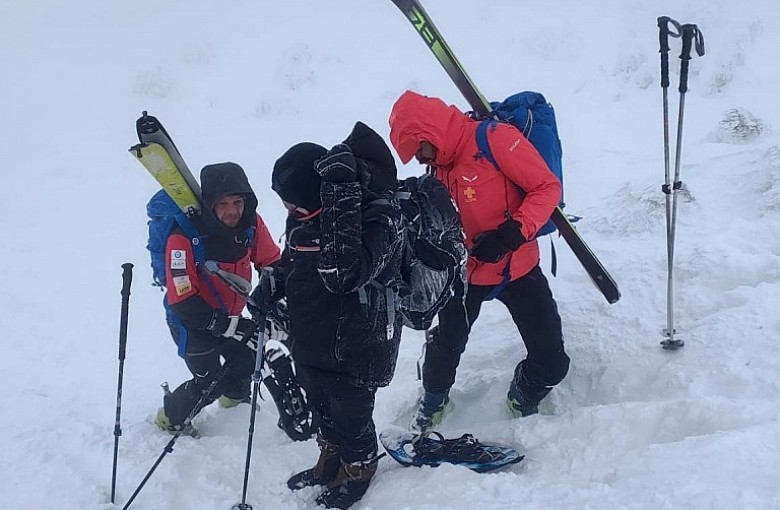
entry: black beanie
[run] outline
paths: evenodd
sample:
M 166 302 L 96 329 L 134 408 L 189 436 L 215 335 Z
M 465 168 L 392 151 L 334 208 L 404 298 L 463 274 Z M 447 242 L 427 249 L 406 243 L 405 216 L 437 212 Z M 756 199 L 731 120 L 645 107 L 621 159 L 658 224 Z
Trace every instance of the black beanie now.
M 327 149 L 314 143 L 304 142 L 295 145 L 288 149 L 275 163 L 272 174 L 272 188 L 280 197 L 284 201 L 313 212 L 321 207 L 320 190 L 320 177 L 314 169 L 314 162 L 326 154 Z

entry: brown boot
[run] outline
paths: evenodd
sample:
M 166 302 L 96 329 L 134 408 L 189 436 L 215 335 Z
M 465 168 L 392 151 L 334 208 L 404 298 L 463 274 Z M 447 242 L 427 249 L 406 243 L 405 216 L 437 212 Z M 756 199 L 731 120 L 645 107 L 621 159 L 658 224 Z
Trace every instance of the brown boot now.
M 350 463 L 341 463 L 336 478 L 328 484 L 328 489 L 316 499 L 317 503 L 327 508 L 335 508 L 343 510 L 348 508 L 362 498 L 369 486 L 372 478 L 377 470 L 377 456 L 372 459 Z
M 299 473 L 290 478 L 287 483 L 290 490 L 296 490 L 317 485 L 327 485 L 332 481 L 336 479 L 339 472 L 340 462 L 339 452 L 340 448 L 339 446 L 329 442 L 318 431 L 317 438 L 317 442 L 320 449 L 320 455 L 315 466 Z

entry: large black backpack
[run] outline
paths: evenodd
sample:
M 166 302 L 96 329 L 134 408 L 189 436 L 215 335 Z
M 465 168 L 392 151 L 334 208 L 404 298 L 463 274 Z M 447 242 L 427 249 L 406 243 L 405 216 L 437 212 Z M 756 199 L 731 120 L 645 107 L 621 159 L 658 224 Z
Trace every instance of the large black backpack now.
M 399 188 L 396 195 L 403 214 L 404 228 L 404 256 L 401 272 L 404 288 L 400 294 L 402 314 L 404 318 L 404 325 L 416 330 L 425 330 L 429 328 L 433 319 L 453 295 L 455 283 L 459 278 L 464 283 L 467 252 L 464 242 L 464 234 L 458 212 L 446 187 L 431 175 L 412 177 L 399 182 Z
M 433 319 L 453 295 L 456 280 L 464 281 L 467 252 L 464 243 L 464 236 L 458 212 L 446 186 L 429 174 L 398 181 L 394 159 L 389 148 L 380 135 L 361 122 L 357 122 L 345 143 L 350 146 L 357 160 L 360 179 L 369 200 L 400 208 L 402 213 L 403 261 L 399 275 L 389 283 L 369 282 L 374 286 L 385 288 L 387 299 L 400 299 L 399 307 L 405 326 L 418 330 L 428 330 Z M 396 306 L 388 306 L 388 324 L 394 324 Z M 366 301 L 365 291 L 360 300 Z

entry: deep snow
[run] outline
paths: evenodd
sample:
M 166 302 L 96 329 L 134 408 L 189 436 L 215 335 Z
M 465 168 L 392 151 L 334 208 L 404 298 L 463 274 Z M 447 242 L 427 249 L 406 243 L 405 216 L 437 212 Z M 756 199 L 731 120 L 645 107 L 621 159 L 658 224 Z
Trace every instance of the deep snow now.
M 502 305 L 489 302 L 476 324 L 453 391 L 455 409 L 440 428 L 449 437 L 472 431 L 479 439 L 515 445 L 527 459 L 500 473 L 481 475 L 456 467 L 405 469 L 386 458 L 360 508 L 743 509 L 780 508 L 780 349 L 777 310 L 780 275 L 780 157 L 777 49 L 780 45 L 780 6 L 773 0 L 604 1 L 599 3 L 496 0 L 426 0 L 426 8 L 482 92 L 493 100 L 522 89 L 541 90 L 556 107 L 564 149 L 568 211 L 585 216 L 578 228 L 620 284 L 623 297 L 615 306 L 603 301 L 562 241 L 556 241 L 560 276 L 550 280 L 560 308 L 572 366 L 568 376 L 542 405 L 542 414 L 517 421 L 504 408 L 504 394 L 523 347 Z M 134 121 L 144 109 L 162 119 L 193 170 L 216 161 L 235 160 L 246 169 L 260 200 L 259 210 L 275 236 L 281 235 L 285 211 L 268 184 L 272 163 L 290 144 L 307 139 L 329 146 L 343 139 L 357 119 L 386 134 L 390 106 L 407 87 L 466 108 L 465 102 L 401 14 L 389 1 L 285 2 L 138 1 L 133 3 L 28 1 L 0 5 L 0 87 L 5 122 L 0 126 L 3 184 L 0 188 L 2 358 L 0 508 L 106 509 L 109 503 L 122 262 L 135 263 L 124 387 L 117 503 L 120 509 L 168 440 L 150 421 L 161 401 L 160 381 L 177 384 L 188 376 L 163 323 L 160 292 L 150 286 L 144 204 L 157 185 L 125 151 L 135 142 Z M 207 409 L 198 419 L 202 440 L 180 439 L 131 508 L 168 510 L 221 509 L 240 501 L 249 411 L 245 407 L 231 410 Z M 666 257 L 663 196 L 662 127 L 656 16 L 698 23 L 706 38 L 707 55 L 693 60 L 685 112 L 682 178 L 686 185 L 678 210 L 676 318 L 685 349 L 668 353 L 658 347 L 665 318 Z M 314 489 L 291 494 L 283 482 L 317 457 L 314 442 L 292 443 L 275 427 L 276 413 L 270 402 L 259 412 L 248 500 L 256 508 L 313 508 Z M 419 386 L 414 373 L 423 335 L 406 330 L 396 378 L 377 394 L 377 428 L 407 423 Z M 679 42 L 672 43 L 671 127 L 676 126 Z M 401 171 L 408 176 L 421 170 L 412 164 Z M 542 267 L 550 268 L 545 239 Z

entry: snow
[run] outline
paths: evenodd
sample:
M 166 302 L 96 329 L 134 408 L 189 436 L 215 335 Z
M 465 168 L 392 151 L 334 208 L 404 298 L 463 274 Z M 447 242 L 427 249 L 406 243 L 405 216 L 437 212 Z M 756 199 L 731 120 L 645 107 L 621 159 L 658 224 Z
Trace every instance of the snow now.
M 541 415 L 512 420 L 503 403 L 513 368 L 524 352 L 509 315 L 500 304 L 486 303 L 465 353 L 452 394 L 455 407 L 440 429 L 449 438 L 469 431 L 481 440 L 514 445 L 527 459 L 501 472 L 480 475 L 459 467 L 405 468 L 385 458 L 359 509 L 761 509 L 780 508 L 780 321 L 776 312 L 780 299 L 780 103 L 777 99 L 780 8 L 775 0 L 691 0 L 578 2 L 426 0 L 427 10 L 485 96 L 497 100 L 521 89 L 541 90 L 555 105 L 564 146 L 568 211 L 585 216 L 577 227 L 619 283 L 623 296 L 615 306 L 606 304 L 563 242 L 556 241 L 560 274 L 550 282 L 559 304 L 572 366 L 568 376 L 541 405 Z M 158 290 L 150 286 L 144 203 L 157 190 L 154 180 L 124 151 L 135 142 L 134 121 L 144 109 L 163 120 L 192 169 L 228 159 L 244 166 L 260 200 L 259 209 L 275 238 L 283 232 L 285 210 L 268 183 L 273 163 L 291 144 L 309 139 L 328 146 L 343 140 L 357 119 L 387 135 L 391 103 L 408 87 L 466 108 L 465 102 L 409 24 L 390 2 L 208 2 L 201 0 L 72 3 L 30 0 L 0 4 L 0 56 L 3 115 L 0 136 L 4 181 L 0 191 L 0 258 L 2 355 L 0 508 L 109 509 L 122 262 L 135 263 L 125 370 L 116 508 L 120 509 L 170 439 L 152 425 L 163 379 L 175 386 L 189 376 L 165 328 Z M 224 509 L 240 501 L 249 410 L 209 407 L 197 420 L 203 439 L 180 438 L 130 508 L 152 510 Z M 706 37 L 707 55 L 692 59 L 683 130 L 682 177 L 686 187 L 678 206 L 675 313 L 684 349 L 669 353 L 658 346 L 666 319 L 666 263 L 661 102 L 656 16 L 697 23 Z M 315 442 L 293 443 L 276 427 L 276 408 L 268 401 L 258 413 L 247 501 L 257 508 L 314 509 L 314 488 L 291 494 L 284 481 L 316 459 Z M 379 429 L 408 422 L 419 386 L 414 367 L 424 338 L 406 330 L 394 381 L 378 392 L 375 418 Z M 676 130 L 679 41 L 672 41 L 670 102 L 672 141 Z M 548 242 L 543 240 L 543 269 L 549 269 Z M 401 173 L 415 175 L 421 168 L 410 164 Z

